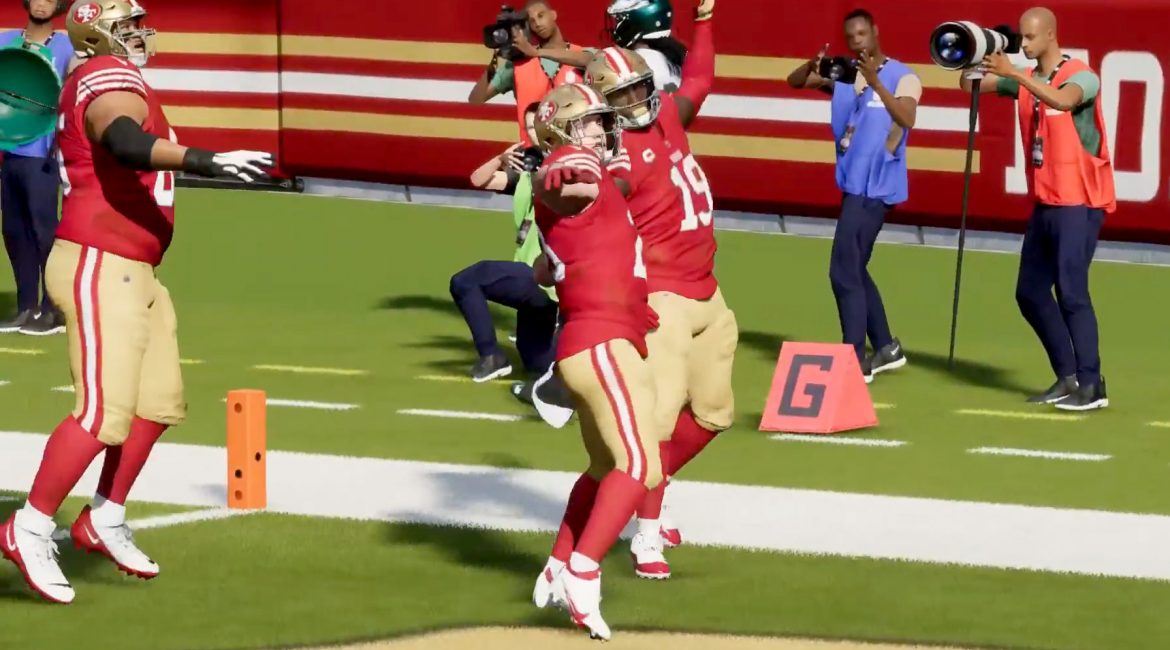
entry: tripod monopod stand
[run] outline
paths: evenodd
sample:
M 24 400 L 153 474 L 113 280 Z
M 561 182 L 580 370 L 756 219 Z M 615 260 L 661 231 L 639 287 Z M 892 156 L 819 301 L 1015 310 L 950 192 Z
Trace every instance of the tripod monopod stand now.
M 948 362 L 948 368 L 954 370 L 954 363 L 961 278 L 972 172 L 976 128 L 978 116 L 982 77 L 982 72 L 973 71 L 967 74 L 967 78 L 973 82 L 969 119 L 969 129 L 967 145 L 963 192 L 957 256 Z

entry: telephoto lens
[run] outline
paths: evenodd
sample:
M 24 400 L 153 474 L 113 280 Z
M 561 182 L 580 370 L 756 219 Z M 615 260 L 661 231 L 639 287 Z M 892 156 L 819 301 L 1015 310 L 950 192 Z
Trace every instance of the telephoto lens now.
M 987 29 L 969 21 L 950 21 L 942 24 L 935 28 L 930 37 L 930 53 L 933 61 L 942 68 L 949 70 L 960 70 L 978 65 L 986 55 L 998 52 L 1011 53 L 1019 52 L 1022 38 L 1013 32 L 1010 27 L 1004 26 Z

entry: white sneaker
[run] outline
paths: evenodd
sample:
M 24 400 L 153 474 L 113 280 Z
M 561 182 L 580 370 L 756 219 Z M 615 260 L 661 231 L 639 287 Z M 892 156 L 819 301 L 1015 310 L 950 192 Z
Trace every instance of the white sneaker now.
M 577 573 L 567 566 L 560 576 L 563 583 L 566 603 L 572 620 L 577 626 L 588 629 L 591 638 L 609 641 L 611 637 L 611 630 L 602 617 L 600 612 L 601 590 L 601 569 L 585 573 Z
M 670 567 L 663 553 L 663 542 L 660 535 L 648 536 L 640 532 L 635 534 L 631 540 L 630 549 L 636 575 L 641 578 L 659 580 L 669 579 L 671 575 Z
M 533 601 L 537 608 L 545 608 L 551 606 L 566 609 L 566 604 L 563 585 L 561 578 L 565 568 L 564 562 L 550 558 L 548 562 L 538 577 L 533 592 Z
M 87 505 L 71 528 L 71 534 L 76 547 L 89 553 L 98 552 L 110 559 L 120 570 L 128 575 L 148 580 L 158 576 L 161 568 L 147 556 L 135 545 L 132 532 L 126 524 L 113 527 L 96 526 L 91 519 L 91 507 Z
M 27 584 L 42 597 L 52 602 L 63 604 L 70 604 L 75 599 L 75 592 L 62 572 L 58 563 L 58 547 L 51 537 L 56 527 L 50 518 L 46 525 L 37 530 L 31 530 L 23 524 L 17 525 L 17 512 L 13 514 L 0 528 L 0 550 L 5 558 L 13 562 L 20 570 Z

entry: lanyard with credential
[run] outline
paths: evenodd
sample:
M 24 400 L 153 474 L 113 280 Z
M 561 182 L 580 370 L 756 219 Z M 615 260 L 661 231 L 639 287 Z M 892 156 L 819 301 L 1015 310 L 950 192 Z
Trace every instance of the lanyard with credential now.
M 854 108 L 847 123 L 846 131 L 839 143 L 840 150 L 843 152 L 847 151 L 851 143 L 851 140 L 861 116 L 869 101 L 864 99 L 867 93 L 873 89 L 868 85 L 855 99 Z M 879 73 L 883 70 L 889 59 L 887 58 L 878 68 L 876 72 Z
M 1033 93 L 1032 96 L 1033 108 L 1032 131 L 1033 140 L 1032 153 L 1032 162 L 1034 167 L 1041 168 L 1044 162 L 1043 149 L 1043 139 L 1038 132 L 1041 121 L 1041 112 L 1040 108 L 1041 102 L 1038 96 Z M 1069 56 L 1065 55 L 1048 76 L 1046 84 L 1051 85 L 1064 64 L 1070 60 Z

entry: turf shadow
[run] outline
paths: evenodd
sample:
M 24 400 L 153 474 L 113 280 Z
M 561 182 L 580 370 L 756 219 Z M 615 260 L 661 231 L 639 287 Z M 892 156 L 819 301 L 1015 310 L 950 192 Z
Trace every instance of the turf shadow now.
M 961 382 L 973 386 L 995 390 L 1016 395 L 1030 395 L 1042 386 L 1030 386 L 1024 385 L 1015 380 L 1006 369 L 982 363 L 956 358 L 953 371 L 949 366 L 947 356 L 906 348 L 908 367 L 915 366 L 956 379 Z
M 464 566 L 505 572 L 526 577 L 535 577 L 547 559 L 546 555 L 517 547 L 509 538 L 508 528 L 522 529 L 531 527 L 533 520 L 550 527 L 561 520 L 565 504 L 563 499 L 550 497 L 528 488 L 504 472 L 487 472 L 479 473 L 451 472 L 436 474 L 436 504 L 426 512 L 392 513 L 394 519 L 425 523 L 431 526 L 396 523 L 388 525 L 386 535 L 388 544 L 424 545 L 434 547 L 452 561 Z M 462 521 L 481 518 L 485 512 L 495 514 L 489 527 L 456 528 Z
M 453 317 L 463 321 L 463 315 L 450 297 L 441 298 L 432 295 L 420 294 L 409 295 L 386 296 L 378 304 L 377 309 L 394 311 L 399 310 L 420 310 Z M 516 324 L 515 311 L 488 301 L 488 307 L 497 328 L 509 331 L 514 331 Z
M 433 335 L 428 338 L 402 344 L 402 347 L 418 349 L 440 350 L 461 356 L 455 358 L 429 359 L 423 362 L 424 366 L 441 374 L 463 375 L 468 373 L 477 358 L 475 348 L 470 339 L 449 335 Z M 513 376 L 518 377 L 524 373 L 524 369 L 512 347 L 501 345 L 500 350 L 512 363 L 514 372 Z
M 781 347 L 787 341 L 792 340 L 788 335 L 775 333 L 750 330 L 739 331 L 739 347 L 751 349 L 765 358 L 774 361 L 778 359 Z
M 0 292 L 0 318 L 6 319 L 11 315 L 15 313 L 17 307 L 16 294 L 12 292 Z

